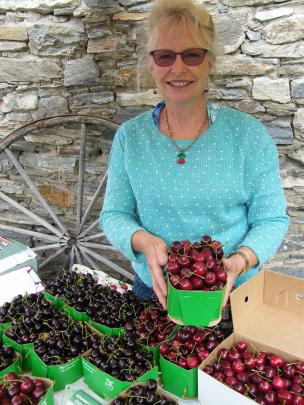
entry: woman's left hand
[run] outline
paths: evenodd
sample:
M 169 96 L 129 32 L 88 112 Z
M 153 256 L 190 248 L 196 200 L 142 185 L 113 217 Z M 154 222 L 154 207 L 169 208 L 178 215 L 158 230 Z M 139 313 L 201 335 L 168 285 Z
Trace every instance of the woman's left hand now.
M 227 279 L 226 290 L 224 299 L 223 303 L 223 307 L 225 307 L 226 306 L 232 289 L 236 279 L 243 268 L 244 266 L 244 260 L 239 255 L 235 255 L 228 258 L 223 258 L 222 261 L 225 268 L 227 272 Z

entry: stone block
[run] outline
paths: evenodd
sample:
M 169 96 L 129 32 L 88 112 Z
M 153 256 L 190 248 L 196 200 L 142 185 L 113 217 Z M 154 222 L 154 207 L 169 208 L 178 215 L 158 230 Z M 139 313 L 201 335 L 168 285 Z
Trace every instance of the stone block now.
M 50 13 L 59 8 L 73 7 L 77 7 L 81 4 L 81 0 L 17 0 L 19 1 L 13 0 L 1 0 L 0 5 L 0 12 L 15 11 L 32 11 L 37 13 L 46 14 Z
M 68 103 L 66 98 L 59 96 L 50 96 L 52 97 L 48 97 L 40 99 L 38 103 L 38 109 L 32 112 L 31 114 L 33 118 L 33 119 L 37 119 L 42 118 L 47 116 L 60 115 L 65 114 L 69 112 Z
M 26 94 L 13 92 L 4 96 L 0 105 L 0 110 L 5 113 L 10 112 L 16 110 L 32 110 L 36 108 L 37 104 L 38 98 L 36 94 L 29 94 L 31 93 Z
M 72 98 L 72 103 L 75 107 L 77 105 L 98 104 L 105 104 L 114 101 L 114 94 L 111 92 L 102 92 L 98 93 L 90 93 L 80 94 Z
M 298 15 L 294 15 L 277 21 L 273 21 L 264 28 L 263 32 L 263 36 L 267 42 L 274 44 L 281 44 L 293 42 L 300 40 L 304 38 L 304 15 Z
M 253 79 L 253 86 L 252 93 L 254 98 L 258 100 L 271 100 L 276 101 L 280 103 L 286 103 L 290 101 L 289 79 L 285 78 L 279 79 L 271 79 L 264 77 L 260 77 L 262 78 L 257 78 Z
M 27 49 L 27 43 L 23 42 L 13 41 L 0 41 L 0 52 L 17 52 L 22 51 Z
M 42 195 L 48 203 L 64 208 L 68 208 L 70 205 L 70 191 L 67 190 L 53 185 L 45 184 L 40 186 L 39 185 L 39 190 Z
M 304 58 L 304 43 L 300 41 L 293 43 L 284 44 L 278 45 L 270 44 L 262 40 L 260 41 L 251 42 L 246 40 L 241 46 L 243 53 L 255 56 L 259 55 L 263 57 L 272 58 Z
M 40 154 L 32 153 L 23 153 L 20 157 L 20 162 L 24 167 L 35 168 L 36 172 L 37 170 L 49 173 L 54 173 L 52 172 L 61 173 L 73 173 L 75 172 L 77 157 L 71 157 L 65 156 L 63 157 L 55 155 Z
M 90 53 L 95 53 L 110 52 L 115 51 L 118 43 L 118 39 L 114 37 L 109 36 L 109 37 L 94 39 L 89 39 L 87 47 L 87 52 Z
M 132 106 L 147 105 L 154 106 L 162 99 L 160 95 L 158 94 L 153 94 L 153 90 L 149 90 L 144 92 L 138 93 L 118 93 L 117 96 L 117 102 L 122 106 Z
M 124 12 L 126 13 L 121 13 L 114 15 L 113 19 L 119 21 L 140 21 L 145 19 L 148 17 L 148 13 L 142 12 L 144 13 L 132 13 Z
M 62 73 L 62 69 L 60 65 L 53 59 L 42 59 L 30 56 L 27 56 L 22 58 L 12 58 L 0 57 L 0 81 L 7 82 L 36 82 L 60 78 Z
M 263 10 L 259 10 L 255 13 L 254 18 L 260 21 L 266 21 L 285 16 L 289 16 L 293 14 L 294 12 L 293 8 L 289 7 L 280 7 L 271 9 Z
M 93 59 L 88 55 L 83 58 L 69 61 L 66 63 L 64 73 L 64 85 L 67 86 L 90 85 L 95 85 L 99 83 L 99 74 L 98 69 Z
M 245 32 L 246 28 L 248 11 L 244 10 L 239 11 L 233 11 L 226 14 L 215 14 L 213 18 L 218 36 L 218 40 L 220 53 L 228 54 L 233 52 L 238 49 L 245 39 Z M 233 24 L 230 22 L 233 21 Z
M 10 112 L 12 113 L 7 113 L 6 116 L 7 120 L 15 122 L 28 122 L 32 121 L 31 115 L 29 113 L 15 112 Z
M 286 2 L 284 1 L 286 0 L 223 0 L 222 3 L 228 6 L 234 7 L 247 6 L 265 5 L 269 4 Z
M 13 25 L 0 25 L 0 40 L 20 41 L 24 41 L 28 39 L 27 31 L 25 26 Z
M 227 55 L 217 58 L 216 70 L 217 75 L 222 76 L 235 76 L 246 75 L 250 76 L 263 75 L 267 73 L 271 73 L 275 71 L 276 67 L 273 62 L 256 58 L 252 58 L 248 56 L 244 55 L 235 55 L 233 56 Z
M 288 124 L 272 121 L 274 122 L 269 123 L 265 123 L 266 126 L 270 134 L 273 138 L 276 144 L 281 145 L 289 145 L 293 144 L 294 141 L 292 128 L 290 124 Z
M 300 108 L 295 112 L 294 117 L 293 124 L 294 128 L 298 129 L 299 131 L 304 132 L 304 108 Z
M 62 24 L 46 23 L 48 24 L 36 23 L 28 28 L 29 40 L 29 47 L 32 54 L 44 56 L 55 55 L 67 55 L 65 54 L 73 55 L 77 50 L 81 50 L 84 48 L 86 41 L 86 37 L 83 24 L 78 20 L 77 23 L 68 23 Z
M 302 79 L 297 79 L 292 81 L 291 84 L 291 94 L 292 98 L 299 99 L 304 98 L 304 78 L 300 78 Z

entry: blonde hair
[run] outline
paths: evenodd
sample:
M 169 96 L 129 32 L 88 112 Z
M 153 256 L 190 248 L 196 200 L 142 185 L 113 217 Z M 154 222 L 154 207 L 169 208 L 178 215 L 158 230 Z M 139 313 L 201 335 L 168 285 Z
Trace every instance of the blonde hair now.
M 146 29 L 147 38 L 146 45 L 146 54 L 148 55 L 153 49 L 153 47 L 163 27 L 166 27 L 169 31 L 177 33 L 181 30 L 189 30 L 195 41 L 203 47 L 209 50 L 209 56 L 210 62 L 214 65 L 217 53 L 216 35 L 213 21 L 211 16 L 208 11 L 193 0 L 156 0 L 153 4 L 148 17 Z

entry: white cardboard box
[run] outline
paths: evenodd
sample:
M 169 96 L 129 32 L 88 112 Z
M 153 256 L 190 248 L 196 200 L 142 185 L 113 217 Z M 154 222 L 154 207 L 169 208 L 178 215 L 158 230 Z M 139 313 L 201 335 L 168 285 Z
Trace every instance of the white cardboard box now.
M 230 349 L 234 343 L 240 340 L 244 340 L 253 344 L 255 349 L 262 351 L 272 352 L 283 357 L 287 361 L 304 360 L 304 279 L 264 270 L 232 292 L 231 297 L 231 304 L 234 329 L 234 333 L 222 342 L 202 363 L 198 372 L 198 397 L 200 405 L 252 405 L 256 402 L 240 394 L 202 371 L 203 366 L 212 364 L 216 359 L 218 351 L 223 347 Z

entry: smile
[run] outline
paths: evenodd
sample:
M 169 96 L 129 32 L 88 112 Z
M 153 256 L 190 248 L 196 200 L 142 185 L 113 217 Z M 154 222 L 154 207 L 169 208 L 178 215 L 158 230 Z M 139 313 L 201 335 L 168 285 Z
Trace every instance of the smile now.
M 183 87 L 188 86 L 192 83 L 194 82 L 191 81 L 171 81 L 166 83 L 170 85 L 173 87 Z

